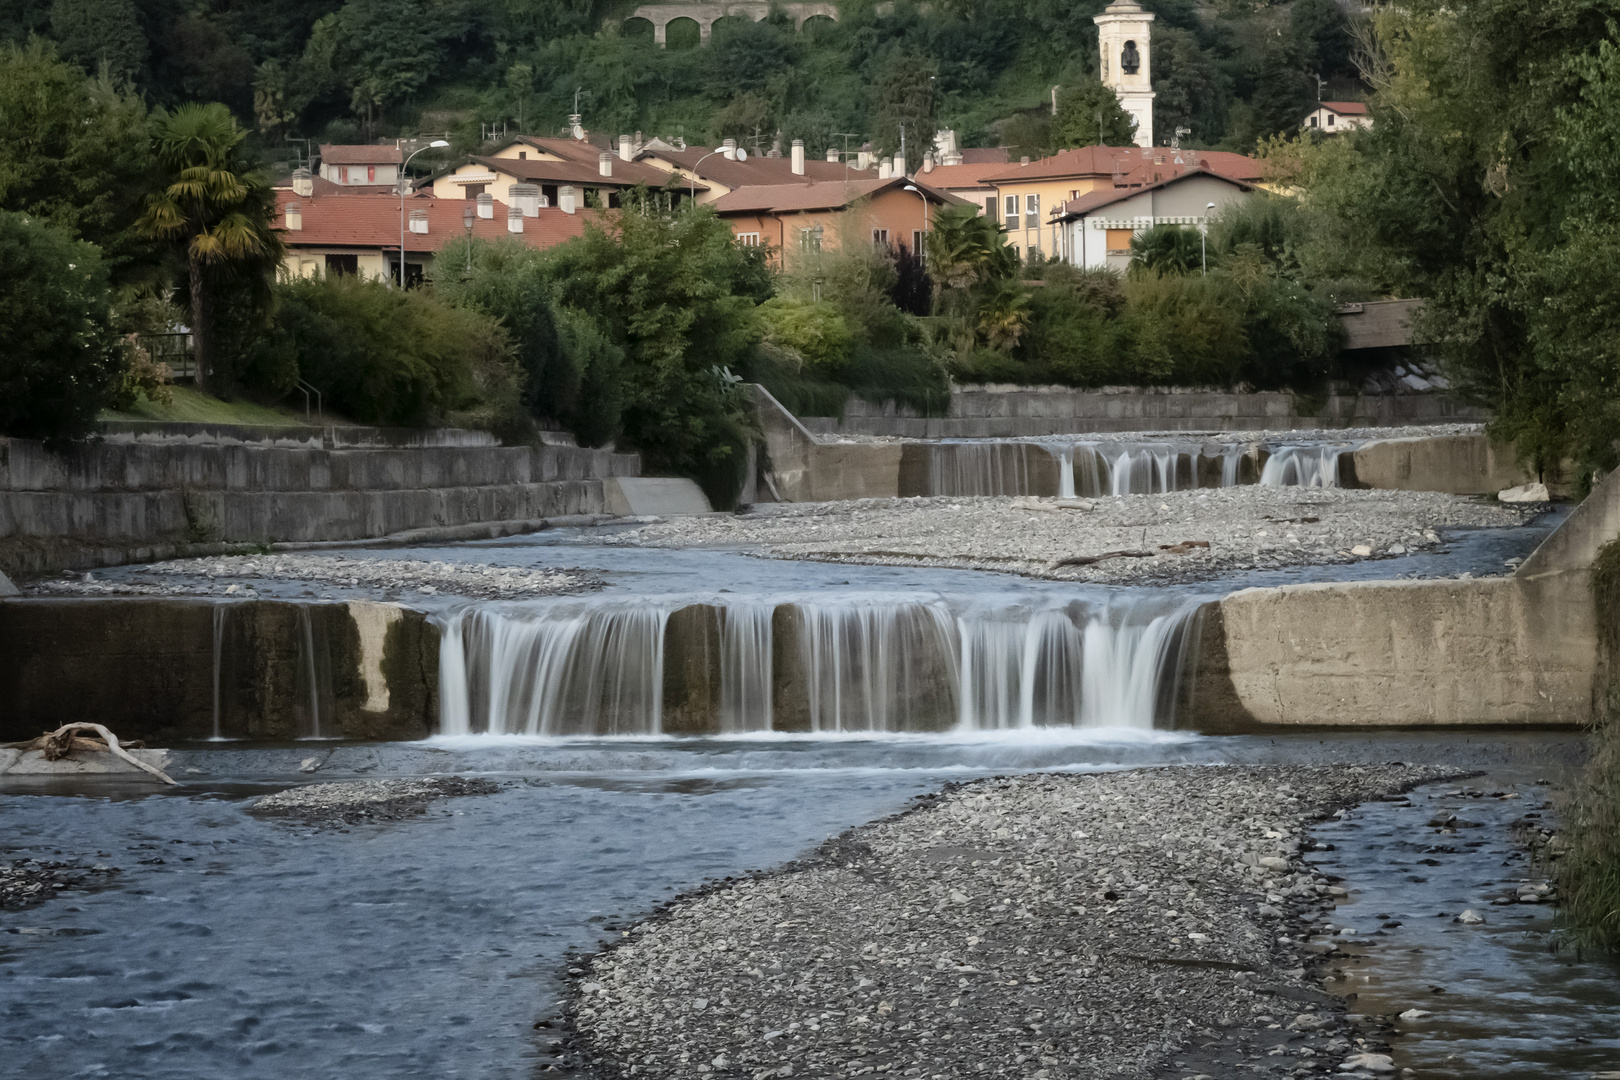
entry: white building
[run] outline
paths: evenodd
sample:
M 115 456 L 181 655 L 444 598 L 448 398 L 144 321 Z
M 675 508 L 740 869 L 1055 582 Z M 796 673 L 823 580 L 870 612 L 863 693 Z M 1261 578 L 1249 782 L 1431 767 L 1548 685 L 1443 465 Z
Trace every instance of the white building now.
M 1064 233 L 1063 251 L 1068 262 L 1087 269 L 1108 268 L 1123 272 L 1129 266 L 1132 237 L 1157 225 L 1170 224 L 1201 228 L 1229 204 L 1252 197 L 1255 186 L 1200 169 L 1149 184 L 1096 190 L 1070 201 L 1054 219 Z
M 1135 143 L 1144 147 L 1153 146 L 1153 103 L 1155 95 L 1152 89 L 1150 57 L 1151 24 L 1156 17 L 1132 0 L 1117 0 L 1093 19 L 1099 29 L 1100 63 L 1099 73 L 1102 83 L 1116 92 L 1123 110 L 1135 120 Z
M 1306 117 L 1302 123 L 1302 129 L 1309 131 L 1319 131 L 1330 134 L 1355 128 L 1371 128 L 1372 122 L 1366 103 L 1356 102 L 1321 102 Z

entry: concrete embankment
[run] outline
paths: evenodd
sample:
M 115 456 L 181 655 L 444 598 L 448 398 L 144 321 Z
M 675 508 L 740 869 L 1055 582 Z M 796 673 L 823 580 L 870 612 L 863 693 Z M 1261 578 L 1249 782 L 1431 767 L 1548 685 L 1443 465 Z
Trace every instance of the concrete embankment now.
M 223 429 L 207 425 L 161 425 L 157 431 L 137 435 L 121 431 L 57 451 L 27 440 L 0 439 L 0 571 L 23 575 L 220 550 L 231 545 L 360 540 L 419 530 L 508 522 L 532 523 L 547 518 L 604 512 L 603 480 L 639 474 L 638 457 L 565 445 L 502 447 L 476 432 L 392 433 L 376 429 Z
M 817 435 L 857 435 L 914 438 L 1011 438 L 1048 435 L 1143 431 L 1230 431 L 1379 426 L 1489 420 L 1487 413 L 1441 393 L 1362 394 L 1340 387 L 1323 399 L 1310 400 L 1285 392 L 1236 393 L 1217 390 L 1156 387 L 1115 387 L 1087 390 L 1056 386 L 1034 387 L 995 384 L 953 389 L 945 416 L 925 417 L 891 402 L 879 406 L 854 397 L 846 403 L 842 417 L 806 417 L 803 424 Z

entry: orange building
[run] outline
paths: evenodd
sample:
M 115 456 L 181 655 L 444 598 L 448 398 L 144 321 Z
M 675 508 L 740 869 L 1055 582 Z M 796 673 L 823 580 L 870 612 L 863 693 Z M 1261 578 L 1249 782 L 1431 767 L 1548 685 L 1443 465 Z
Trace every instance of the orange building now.
M 937 208 L 964 201 L 915 179 L 896 177 L 886 179 L 870 178 L 736 188 L 710 205 L 730 224 L 738 242 L 745 246 L 767 245 L 791 260 L 794 254 L 831 250 L 849 242 L 867 242 L 886 250 L 902 245 L 914 252 L 921 248 Z

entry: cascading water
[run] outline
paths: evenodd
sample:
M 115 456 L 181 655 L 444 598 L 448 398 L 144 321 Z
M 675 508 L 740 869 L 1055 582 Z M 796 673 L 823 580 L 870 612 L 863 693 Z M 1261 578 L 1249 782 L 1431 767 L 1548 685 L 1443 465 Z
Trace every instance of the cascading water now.
M 681 711 L 681 731 L 690 733 L 995 731 L 1049 727 L 1150 729 L 1171 723 L 1187 646 L 1196 625 L 1197 600 L 1159 597 L 1100 603 L 1091 598 L 997 603 L 865 596 L 774 602 L 757 599 L 657 606 L 612 598 L 474 607 L 448 618 L 441 637 L 441 734 L 652 735 L 665 733 L 666 706 Z M 666 668 L 681 698 L 666 703 Z M 718 644 L 717 665 L 707 660 L 712 641 Z M 680 634 L 671 631 L 671 618 L 680 611 Z M 715 670 L 716 686 L 700 673 Z
M 215 604 L 212 613 L 212 634 L 213 660 L 212 683 L 213 699 L 212 722 L 212 741 L 223 741 L 221 718 L 221 685 L 222 649 L 226 607 L 222 604 Z
M 1340 455 L 1353 448 L 1347 444 L 1312 445 L 1282 445 L 1274 447 L 1261 473 L 1260 484 L 1271 486 L 1299 486 L 1313 488 L 1337 488 Z
M 929 493 L 938 496 L 1005 496 L 1030 494 L 1030 468 L 1027 456 L 1032 448 L 1030 444 L 1010 441 L 977 441 L 973 442 L 939 442 L 928 447 L 928 475 Z
M 301 604 L 298 608 L 299 633 L 298 642 L 297 681 L 298 699 L 302 704 L 301 739 L 319 740 L 339 737 L 335 731 L 323 730 L 323 702 L 331 702 L 334 696 L 331 680 L 329 645 L 323 632 L 318 641 L 310 606 Z
M 1220 487 L 1237 486 L 1241 461 L 1248 449 L 1243 446 L 1223 446 L 1214 454 L 1205 446 L 1162 443 L 1080 442 L 1046 446 L 1059 460 L 1059 496 L 1064 498 L 1161 493 L 1200 486 L 1202 460 L 1220 458 Z

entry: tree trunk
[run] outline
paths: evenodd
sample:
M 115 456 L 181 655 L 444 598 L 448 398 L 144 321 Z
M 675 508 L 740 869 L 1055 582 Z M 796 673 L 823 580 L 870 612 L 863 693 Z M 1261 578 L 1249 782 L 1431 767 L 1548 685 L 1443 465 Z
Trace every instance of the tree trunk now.
M 207 293 L 203 263 L 193 254 L 189 259 L 189 280 L 192 320 L 191 328 L 193 341 L 195 366 L 195 387 L 200 392 L 209 393 L 213 382 L 213 353 L 211 300 Z

